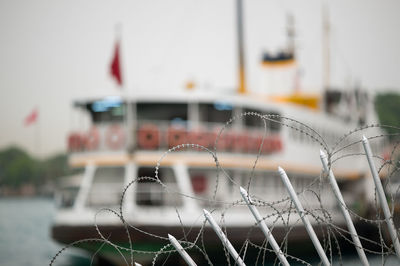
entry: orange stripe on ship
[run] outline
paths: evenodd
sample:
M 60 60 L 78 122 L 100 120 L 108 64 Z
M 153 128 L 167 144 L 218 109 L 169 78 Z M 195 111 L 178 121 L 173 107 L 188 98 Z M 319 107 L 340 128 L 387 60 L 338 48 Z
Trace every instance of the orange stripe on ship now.
M 289 60 L 270 61 L 262 61 L 261 64 L 265 67 L 286 67 L 294 65 L 296 62 L 296 60 L 292 59 L 287 59 Z
M 90 155 L 71 158 L 69 162 L 72 167 L 83 167 L 89 163 L 100 166 L 108 166 L 117 165 L 122 166 L 128 163 L 136 163 L 137 165 L 144 166 L 155 167 L 161 157 L 162 153 L 155 152 L 143 153 L 131 155 L 125 154 L 120 154 L 119 156 L 111 155 Z M 171 166 L 180 163 L 187 165 L 188 167 L 211 168 L 216 166 L 212 156 L 203 154 L 187 154 L 186 152 L 183 154 L 170 154 L 161 161 L 161 166 Z M 312 175 L 317 176 L 321 174 L 321 168 L 291 164 L 280 162 L 278 163 L 268 159 L 261 157 L 257 164 L 256 169 L 264 171 L 277 171 L 278 165 L 285 169 L 288 173 Z M 222 154 L 219 154 L 218 158 L 221 167 L 235 169 L 252 169 L 254 162 L 254 157 L 250 156 Z M 335 173 L 337 179 L 344 179 L 355 180 L 363 177 L 365 174 L 355 171 L 346 171 L 336 170 Z

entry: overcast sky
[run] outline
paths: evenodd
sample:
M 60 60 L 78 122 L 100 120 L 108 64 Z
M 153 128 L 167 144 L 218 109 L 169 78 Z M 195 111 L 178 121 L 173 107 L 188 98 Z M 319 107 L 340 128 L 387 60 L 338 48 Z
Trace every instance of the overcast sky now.
M 109 74 L 109 67 L 116 38 L 115 25 L 121 23 L 123 74 L 125 89 L 132 93 L 141 90 L 172 90 L 181 89 L 187 80 L 192 79 L 201 85 L 218 88 L 234 88 L 236 84 L 236 55 L 235 0 L 177 0 L 117 1 L 95 0 L 91 1 L 73 0 L 66 1 L 42 0 L 0 0 L 0 116 L 1 122 L 0 149 L 14 143 L 42 156 L 65 150 L 67 133 L 71 126 L 71 105 L 73 100 L 89 96 L 111 95 L 120 93 Z M 333 86 L 341 86 L 357 81 L 370 90 L 400 89 L 400 15 L 400 2 L 396 0 L 337 0 L 328 1 L 332 31 L 331 36 L 331 78 Z M 286 44 L 285 22 L 287 13 L 293 13 L 296 24 L 299 65 L 302 71 L 301 86 L 306 91 L 320 91 L 322 83 L 322 49 L 321 45 L 322 19 L 322 2 L 315 0 L 304 1 L 244 0 L 246 51 L 246 61 L 249 87 L 259 90 L 260 60 L 261 53 L 266 50 L 275 51 Z M 36 125 L 24 127 L 23 120 L 36 107 L 40 108 L 39 120 Z

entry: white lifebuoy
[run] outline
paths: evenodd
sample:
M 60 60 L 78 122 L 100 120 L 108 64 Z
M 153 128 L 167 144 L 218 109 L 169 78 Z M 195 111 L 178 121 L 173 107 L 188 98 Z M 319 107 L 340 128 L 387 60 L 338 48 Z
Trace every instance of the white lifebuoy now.
M 85 148 L 88 150 L 94 150 L 98 148 L 99 142 L 99 133 L 97 128 L 93 126 L 88 132 L 85 139 Z
M 124 146 L 125 142 L 125 133 L 119 125 L 115 124 L 109 127 L 106 132 L 106 141 L 107 147 L 108 147 L 113 150 L 117 150 L 122 148 Z

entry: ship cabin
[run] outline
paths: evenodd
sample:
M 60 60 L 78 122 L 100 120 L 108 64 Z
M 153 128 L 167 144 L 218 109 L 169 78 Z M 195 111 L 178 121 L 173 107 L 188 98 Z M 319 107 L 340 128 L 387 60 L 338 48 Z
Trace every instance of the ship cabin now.
M 128 101 L 119 97 L 112 97 L 76 102 L 75 106 L 85 118 L 85 125 L 81 125 L 68 136 L 68 145 L 71 167 L 83 167 L 82 180 L 74 189 L 70 187 L 61 193 L 60 205 L 65 208 L 84 209 L 97 209 L 103 207 L 116 207 L 120 204 L 123 188 L 133 180 L 137 179 L 129 190 L 135 192 L 126 194 L 124 202 L 129 210 L 141 211 L 140 209 L 177 207 L 188 211 L 199 210 L 216 202 L 208 200 L 213 198 L 222 202 L 240 199 L 239 186 L 250 187 L 252 195 L 256 195 L 266 201 L 274 201 L 285 197 L 285 189 L 276 170 L 279 164 L 294 177 L 293 183 L 299 190 L 309 185 L 314 178 L 320 174 L 320 165 L 309 167 L 305 165 L 312 154 L 303 148 L 315 144 L 305 138 L 297 131 L 290 131 L 283 124 L 280 117 L 282 108 L 273 103 L 269 104 L 254 99 L 221 97 L 220 101 L 208 96 L 200 97 L 136 97 Z M 296 156 L 300 150 L 295 150 L 296 145 L 288 145 L 289 140 L 300 144 L 304 156 Z M 254 113 L 268 114 L 269 120 L 264 121 Z M 203 199 L 198 201 L 188 200 L 180 194 Z M 256 168 L 252 171 L 257 155 L 261 156 Z M 216 165 L 213 153 L 217 154 L 219 169 Z M 318 145 L 314 145 L 314 153 L 318 155 Z M 160 166 L 155 177 L 155 168 L 158 162 Z M 333 197 L 327 205 L 335 205 Z M 218 182 L 218 193 L 214 194 Z M 194 147 L 186 144 L 199 144 Z M 286 126 L 291 121 L 285 121 Z M 173 148 L 185 144 L 177 149 Z

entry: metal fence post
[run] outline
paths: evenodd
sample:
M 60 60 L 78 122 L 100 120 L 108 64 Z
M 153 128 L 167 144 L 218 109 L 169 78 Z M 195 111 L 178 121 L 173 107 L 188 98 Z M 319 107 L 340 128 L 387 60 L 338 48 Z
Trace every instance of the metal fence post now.
M 235 260 L 236 263 L 241 266 L 245 266 L 245 264 L 237 252 L 227 238 L 221 229 L 207 210 L 203 209 L 204 215 L 217 235 L 220 239 L 222 243 L 228 250 L 231 255 Z
M 340 190 L 337 184 L 333 171 L 328 168 L 328 162 L 326 154 L 320 149 L 320 157 L 325 173 L 327 171 L 330 184 L 337 199 L 339 203 L 340 208 L 343 214 L 345 219 L 352 238 L 358 254 L 363 265 L 367 266 L 369 263 L 366 256 L 355 228 L 343 198 Z
M 298 198 L 296 193 L 293 188 L 290 181 L 285 172 L 281 167 L 277 167 L 282 180 L 287 189 L 292 200 L 301 218 L 310 237 L 322 261 L 325 266 L 329 266 L 331 264 L 330 263 L 317 237 L 312 227 L 310 222 L 305 214 L 303 207 Z
M 244 200 L 255 218 L 260 228 L 264 234 L 268 241 L 272 247 L 275 253 L 279 259 L 281 261 L 282 265 L 289 266 L 289 264 L 284 254 L 280 249 L 280 248 L 268 227 L 255 206 L 254 206 L 250 197 L 247 192 L 244 188 L 240 187 L 240 192 Z
M 168 237 L 171 243 L 178 252 L 182 257 L 188 265 L 193 266 L 197 266 L 196 264 L 183 248 L 176 239 L 175 237 L 169 234 L 168 233 Z
M 385 218 L 388 228 L 393 244 L 397 256 L 400 260 L 400 245 L 396 230 L 393 222 L 384 191 L 377 171 L 374 164 L 372 160 L 372 154 L 370 146 L 367 138 L 363 135 L 362 140 L 364 148 L 370 168 L 374 181 L 380 204 L 383 210 Z

